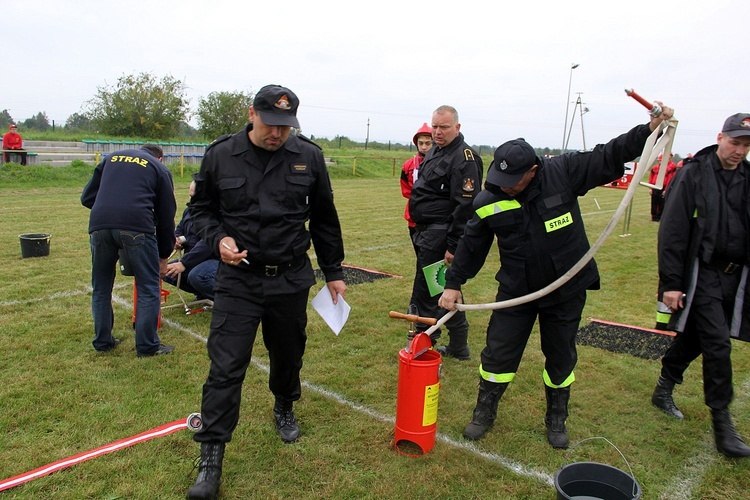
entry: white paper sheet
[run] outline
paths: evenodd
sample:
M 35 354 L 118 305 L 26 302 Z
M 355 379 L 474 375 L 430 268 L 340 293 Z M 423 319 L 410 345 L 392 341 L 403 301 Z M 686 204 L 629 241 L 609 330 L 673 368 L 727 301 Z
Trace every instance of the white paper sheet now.
M 337 304 L 334 304 L 329 290 L 327 286 L 324 286 L 312 300 L 311 304 L 314 309 L 332 330 L 336 336 L 338 335 L 348 319 L 351 308 L 340 294 L 338 296 Z

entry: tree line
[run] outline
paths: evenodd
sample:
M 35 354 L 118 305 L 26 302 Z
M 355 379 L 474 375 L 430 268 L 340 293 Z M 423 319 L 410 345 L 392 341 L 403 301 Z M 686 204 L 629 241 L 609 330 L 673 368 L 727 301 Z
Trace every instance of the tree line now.
M 138 74 L 122 75 L 114 85 L 97 87 L 95 95 L 83 104 L 80 112 L 74 113 L 68 117 L 64 126 L 65 130 L 124 137 L 142 137 L 157 140 L 166 140 L 179 136 L 186 137 L 199 136 L 211 140 L 223 134 L 232 133 L 244 126 L 248 117 L 248 108 L 251 104 L 254 96 L 252 92 L 234 91 L 213 92 L 200 99 L 195 114 L 198 126 L 197 130 L 187 123 L 191 117 L 190 102 L 186 95 L 186 86 L 184 82 L 171 76 L 165 76 L 160 79 L 147 71 Z M 12 122 L 27 130 L 47 131 L 53 127 L 44 111 L 22 121 L 15 121 L 6 108 L 0 111 L 0 130 L 6 130 Z

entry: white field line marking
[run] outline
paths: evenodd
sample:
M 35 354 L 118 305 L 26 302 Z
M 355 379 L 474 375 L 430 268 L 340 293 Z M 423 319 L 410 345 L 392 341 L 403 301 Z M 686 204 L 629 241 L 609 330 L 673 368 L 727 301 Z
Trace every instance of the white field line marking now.
M 679 473 L 675 475 L 660 498 L 664 500 L 688 500 L 694 497 L 694 489 L 701 484 L 703 478 L 708 469 L 722 457 L 716 449 L 712 429 L 706 433 L 706 437 L 697 448 L 697 452 L 690 457 Z M 744 413 L 747 406 L 747 397 L 750 393 L 750 377 L 746 377 L 739 387 L 735 386 L 735 397 L 733 405 L 733 413 L 737 414 Z
M 685 464 L 680 474 L 676 475 L 665 490 L 669 494 L 669 498 L 680 499 L 692 498 L 693 490 L 699 485 L 708 468 L 718 460 L 719 456 L 714 448 L 712 435 Z M 469 451 L 490 461 L 495 462 L 520 475 L 537 479 L 553 486 L 553 477 L 547 473 L 531 469 L 499 455 L 481 450 L 472 443 L 455 440 L 446 435 L 437 432 L 437 439 L 454 447 Z M 395 418 L 381 414 L 369 408 L 352 402 L 340 395 L 317 385 L 303 381 L 302 385 L 326 397 L 385 423 L 395 423 Z M 60 292 L 44 297 L 0 302 L 0 306 L 11 306 L 83 295 L 91 292 L 91 286 L 82 289 L 66 292 Z M 162 317 L 163 323 L 205 343 L 207 338 L 172 320 Z M 747 377 L 742 385 L 740 393 L 742 397 L 735 399 L 735 411 L 746 406 L 744 402 L 750 393 L 750 377 Z M 127 309 L 132 307 L 132 302 L 113 294 L 113 302 Z M 251 362 L 261 370 L 268 373 L 269 367 L 254 360 Z M 115 289 L 130 287 L 130 283 L 115 285 Z M 709 430 L 708 435 L 713 433 Z
M 436 433 L 437 439 L 456 448 L 462 449 L 478 455 L 489 461 L 495 462 L 517 474 L 536 479 L 551 486 L 555 485 L 553 478 L 549 473 L 526 467 L 519 463 L 502 456 L 481 450 L 472 443 L 463 443 L 441 433 Z M 357 404 L 339 394 L 307 381 L 302 381 L 303 386 L 341 404 L 359 412 L 364 413 L 382 422 L 394 424 L 396 418 L 381 414 L 363 405 Z M 176 322 L 162 316 L 162 323 L 188 334 L 194 338 L 206 343 L 207 338 Z M 132 307 L 131 303 L 124 299 L 113 295 L 113 302 L 128 308 Z M 270 373 L 270 367 L 253 359 L 251 363 L 265 373 Z
M 482 450 L 472 443 L 458 440 L 438 432 L 435 438 L 451 446 L 477 455 L 489 461 L 494 462 L 519 475 L 535 479 L 543 483 L 553 486 L 554 482 L 553 476 L 543 471 L 527 467 L 522 464 L 500 455 Z M 395 418 L 382 414 L 363 405 L 357 404 L 338 394 L 313 383 L 302 381 L 303 386 L 354 410 L 368 415 L 384 423 L 395 423 Z M 11 306 L 26 303 L 46 301 L 56 298 L 77 296 L 91 293 L 91 287 L 85 289 L 68 292 L 62 292 L 43 297 L 24 300 L 0 302 L 0 306 Z M 174 321 L 162 316 L 163 323 L 196 339 L 206 343 L 206 337 Z M 113 293 L 113 303 L 128 309 L 132 308 L 132 299 L 125 299 Z M 252 364 L 262 371 L 269 373 L 269 367 L 253 359 Z M 131 286 L 129 283 L 114 287 L 121 288 Z
M 0 302 L 0 307 L 7 307 L 31 303 L 53 300 L 59 298 L 68 298 L 87 294 L 91 293 L 92 289 L 91 286 L 86 286 L 85 288 L 67 292 L 59 292 L 43 297 L 38 297 L 29 299 L 4 301 Z M 133 284 L 116 284 L 113 289 L 119 289 L 131 286 Z
M 587 213 L 581 213 L 582 217 L 597 215 L 605 214 L 608 213 L 612 213 L 616 211 L 614 210 L 604 210 L 600 211 Z

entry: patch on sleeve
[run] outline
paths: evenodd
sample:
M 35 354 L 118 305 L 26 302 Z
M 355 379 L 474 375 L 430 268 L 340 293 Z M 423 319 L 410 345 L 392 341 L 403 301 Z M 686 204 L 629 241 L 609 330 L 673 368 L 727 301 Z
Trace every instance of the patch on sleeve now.
M 473 192 L 475 189 L 475 180 L 471 178 L 465 178 L 463 181 L 463 190 L 467 192 Z

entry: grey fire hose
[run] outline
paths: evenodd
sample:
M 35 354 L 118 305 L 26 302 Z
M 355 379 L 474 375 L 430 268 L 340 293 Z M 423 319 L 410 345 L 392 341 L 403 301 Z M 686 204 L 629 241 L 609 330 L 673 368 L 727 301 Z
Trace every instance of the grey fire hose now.
M 558 289 L 579 272 L 593 257 L 609 236 L 627 209 L 644 174 L 656 161 L 659 153 L 663 151 L 663 158 L 669 158 L 678 121 L 674 117 L 660 123 L 659 127 L 653 131 L 647 140 L 632 180 L 616 211 L 600 236 L 581 259 L 562 276 L 542 289 L 523 296 L 499 302 L 480 304 L 468 304 L 456 303 L 456 309 L 450 311 L 438 320 L 436 324 L 427 329 L 425 333 L 430 334 L 437 330 L 458 311 L 493 310 L 512 307 L 530 302 L 541 298 Z

